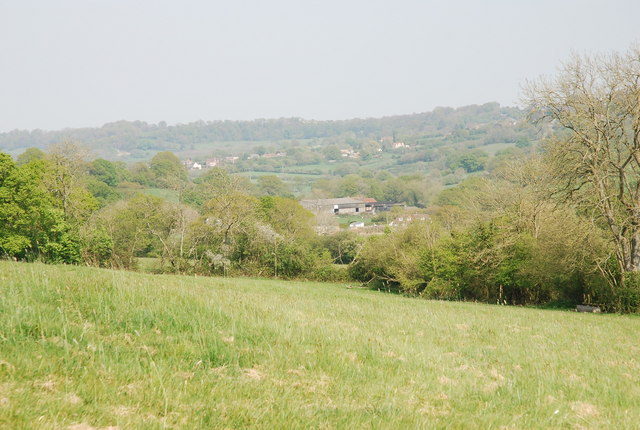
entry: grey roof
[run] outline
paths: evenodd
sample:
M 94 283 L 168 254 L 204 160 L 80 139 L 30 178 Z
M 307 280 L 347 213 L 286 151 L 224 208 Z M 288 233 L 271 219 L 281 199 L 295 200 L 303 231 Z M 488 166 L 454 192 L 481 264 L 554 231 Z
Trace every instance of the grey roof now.
M 301 200 L 300 204 L 305 207 L 320 207 L 324 206 L 345 205 L 356 205 L 365 203 L 362 200 L 349 197 L 344 198 L 322 199 L 311 199 Z

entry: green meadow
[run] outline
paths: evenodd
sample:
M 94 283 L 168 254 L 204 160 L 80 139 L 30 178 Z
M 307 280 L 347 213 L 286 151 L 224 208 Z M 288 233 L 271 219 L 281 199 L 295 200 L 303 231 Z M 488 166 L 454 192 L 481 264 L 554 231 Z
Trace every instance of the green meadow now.
M 640 419 L 640 317 L 591 314 L 467 303 L 426 301 L 341 285 L 290 281 L 164 276 L 70 266 L 52 266 L 1 261 L 0 266 L 0 429 L 176 428 L 398 428 L 616 428 L 638 428 Z

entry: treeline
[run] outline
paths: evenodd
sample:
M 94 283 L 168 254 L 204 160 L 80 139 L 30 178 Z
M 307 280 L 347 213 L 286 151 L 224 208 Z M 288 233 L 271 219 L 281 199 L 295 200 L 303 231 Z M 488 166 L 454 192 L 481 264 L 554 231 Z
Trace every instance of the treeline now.
M 497 103 L 488 103 L 483 105 L 475 105 L 458 108 L 436 108 L 433 112 L 375 118 L 328 121 L 305 120 L 299 118 L 259 119 L 251 121 L 200 121 L 170 126 L 163 122 L 151 124 L 141 121 L 122 121 L 106 124 L 99 128 L 68 129 L 59 131 L 45 131 L 41 130 L 25 131 L 17 130 L 0 134 L 0 147 L 8 151 L 30 147 L 43 149 L 52 144 L 65 140 L 79 141 L 100 154 L 106 149 L 128 151 L 180 151 L 195 145 L 234 141 L 279 141 L 297 139 L 319 139 L 334 136 L 350 135 L 356 138 L 380 139 L 385 136 L 415 136 L 452 133 L 464 139 L 464 134 L 474 133 L 466 129 L 490 123 L 520 120 L 523 115 L 521 109 L 510 107 L 502 107 Z M 503 136 L 499 127 L 491 130 L 490 134 L 499 134 L 495 138 L 501 141 L 516 140 L 516 135 Z
M 554 180 L 541 157 L 535 156 L 503 165 L 492 177 L 467 179 L 460 186 L 440 192 L 428 221 L 414 223 L 402 230 L 390 231 L 386 235 L 370 237 L 349 269 L 351 276 L 376 288 L 397 290 L 410 294 L 433 299 L 468 300 L 504 304 L 571 304 L 587 302 L 600 304 L 611 310 L 635 311 L 638 305 L 634 292 L 611 288 L 610 279 L 621 276 L 611 255 L 613 250 L 605 232 L 594 220 L 572 206 L 550 195 Z
M 277 195 L 284 191 L 277 179 L 263 180 L 255 186 L 242 177 L 233 176 L 221 169 L 211 169 L 195 182 L 187 181 L 185 170 L 178 159 L 170 153 L 160 153 L 145 166 L 128 166 L 99 159 L 87 162 L 79 145 L 68 142 L 52 146 L 48 153 L 33 149 L 25 152 L 15 162 L 8 154 L 0 153 L 0 254 L 5 257 L 28 261 L 75 264 L 84 263 L 101 267 L 136 269 L 140 257 L 153 257 L 158 262 L 156 270 L 171 273 L 243 275 L 332 279 L 341 276 L 332 266 L 333 258 L 323 239 L 315 236 L 313 215 L 301 207 L 297 201 Z M 172 191 L 179 196 L 175 202 L 143 193 L 138 182 L 144 180 Z
M 549 166 L 540 155 L 523 155 L 503 162 L 490 176 L 469 178 L 456 187 L 434 192 L 421 174 L 398 177 L 380 173 L 375 177 L 349 175 L 317 186 L 337 195 L 369 195 L 391 201 L 428 199 L 431 203 L 428 221 L 417 221 L 380 235 L 362 236 L 347 230 L 327 236 L 315 234 L 316 218 L 289 196 L 286 186 L 275 176 L 263 176 L 256 184 L 217 167 L 192 181 L 187 178 L 185 168 L 171 152 L 158 153 L 150 162 L 127 165 L 100 159 L 88 161 L 80 146 L 66 142 L 51 147 L 48 153 L 32 148 L 14 160 L 6 154 L 0 154 L 0 254 L 11 258 L 135 270 L 143 257 L 153 258 L 155 271 L 186 274 L 264 276 L 326 280 L 353 279 L 371 287 L 432 299 L 471 300 L 504 304 L 598 303 L 610 310 L 633 311 L 639 302 L 629 291 L 611 288 L 611 280 L 621 275 L 612 256 L 613 251 L 604 229 L 586 213 L 552 195 L 555 179 Z M 172 201 L 147 194 L 144 185 L 170 190 L 176 198 Z
M 639 301 L 633 286 L 612 288 L 612 281 L 622 276 L 612 257 L 614 251 L 603 227 L 586 212 L 552 195 L 555 179 L 550 167 L 540 155 L 529 155 L 505 162 L 489 176 L 470 178 L 455 187 L 430 195 L 429 219 L 366 237 L 350 231 L 319 237 L 314 229 L 317 219 L 288 196 L 286 186 L 275 176 L 265 176 L 256 184 L 216 167 L 190 182 L 180 161 L 171 152 L 158 153 L 150 162 L 127 165 L 101 159 L 87 161 L 81 147 L 68 141 L 51 147 L 48 153 L 32 148 L 14 160 L 6 154 L 0 153 L 0 253 L 8 258 L 136 270 L 141 258 L 150 257 L 156 262 L 154 270 L 180 274 L 264 276 L 326 280 L 352 279 L 374 288 L 398 291 L 408 295 L 447 300 L 473 300 L 504 304 L 597 303 L 609 310 L 636 311 Z M 356 195 L 364 190 L 389 200 L 406 198 L 406 192 L 424 192 L 425 178 L 419 175 L 400 177 L 382 174 L 377 177 L 347 176 L 328 186 L 339 195 Z M 170 190 L 176 198 L 172 201 L 144 193 L 143 184 Z

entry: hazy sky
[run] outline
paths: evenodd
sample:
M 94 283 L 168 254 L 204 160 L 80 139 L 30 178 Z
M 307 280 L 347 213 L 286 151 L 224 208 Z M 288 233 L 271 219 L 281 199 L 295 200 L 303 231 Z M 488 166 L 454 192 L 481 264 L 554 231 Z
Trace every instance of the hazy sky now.
M 311 119 L 338 119 L 422 112 L 441 106 L 458 106 L 496 101 L 504 105 L 517 105 L 523 80 L 554 72 L 571 51 L 594 52 L 622 51 L 640 40 L 640 0 L 538 0 L 534 1 L 324 0 L 203 1 L 113 0 L 0 0 L 0 130 L 94 126 L 123 119 L 153 122 L 183 123 L 200 120 L 272 118 L 296 116 Z

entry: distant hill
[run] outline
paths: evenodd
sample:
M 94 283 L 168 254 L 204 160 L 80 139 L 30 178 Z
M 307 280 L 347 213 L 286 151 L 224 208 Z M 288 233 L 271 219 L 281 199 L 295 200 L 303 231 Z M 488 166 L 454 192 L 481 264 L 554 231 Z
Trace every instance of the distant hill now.
M 222 149 L 233 152 L 250 152 L 255 145 L 268 144 L 276 145 L 289 141 L 303 141 L 333 138 L 378 140 L 387 136 L 395 140 L 416 140 L 421 137 L 445 136 L 458 130 L 486 131 L 496 125 L 511 127 L 523 118 L 523 111 L 515 107 L 501 107 L 497 102 L 456 108 L 440 107 L 430 112 L 374 118 L 327 121 L 306 120 L 299 118 L 259 119 L 248 121 L 200 121 L 169 126 L 165 123 L 151 124 L 141 121 L 120 121 L 106 124 L 98 128 L 82 128 L 51 131 L 34 130 L 30 131 L 17 130 L 0 134 L 0 150 L 16 155 L 30 147 L 45 149 L 48 145 L 67 139 L 75 140 L 89 147 L 97 156 L 109 159 L 132 160 L 148 159 L 157 151 L 172 151 L 180 155 L 187 155 Z M 497 141 L 515 140 L 515 135 L 510 137 L 500 136 Z

